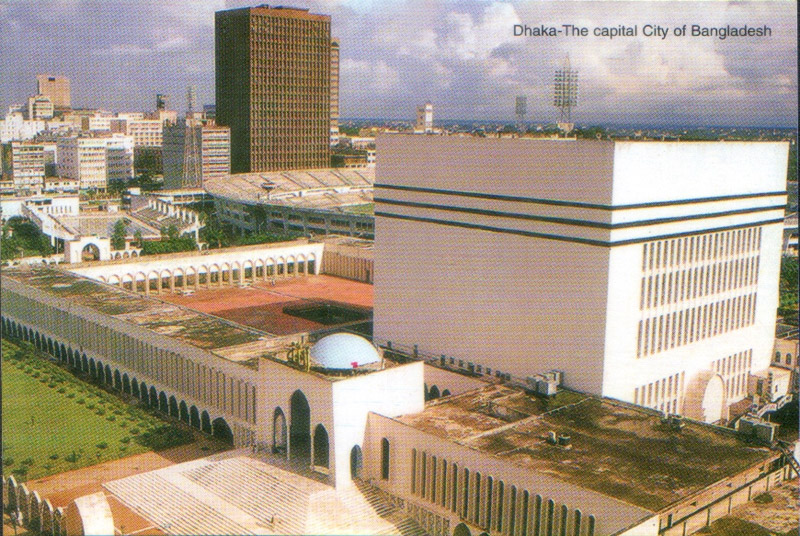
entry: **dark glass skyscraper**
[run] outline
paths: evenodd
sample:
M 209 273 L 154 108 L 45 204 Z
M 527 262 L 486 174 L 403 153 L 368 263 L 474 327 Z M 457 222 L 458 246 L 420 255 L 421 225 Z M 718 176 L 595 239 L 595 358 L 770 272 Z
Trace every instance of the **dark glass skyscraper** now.
M 216 46 L 216 123 L 231 128 L 231 169 L 233 173 L 298 169 L 326 168 L 330 166 L 331 58 L 330 16 L 310 13 L 305 9 L 263 6 L 216 12 L 215 28 Z

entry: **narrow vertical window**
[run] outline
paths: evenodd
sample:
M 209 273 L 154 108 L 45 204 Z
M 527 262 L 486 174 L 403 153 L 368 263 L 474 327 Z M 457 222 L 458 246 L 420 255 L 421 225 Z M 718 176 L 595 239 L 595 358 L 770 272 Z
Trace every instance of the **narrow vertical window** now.
M 417 453 L 416 449 L 412 449 L 411 477 L 411 490 L 412 494 L 416 493 L 417 484 L 416 480 L 417 464 Z

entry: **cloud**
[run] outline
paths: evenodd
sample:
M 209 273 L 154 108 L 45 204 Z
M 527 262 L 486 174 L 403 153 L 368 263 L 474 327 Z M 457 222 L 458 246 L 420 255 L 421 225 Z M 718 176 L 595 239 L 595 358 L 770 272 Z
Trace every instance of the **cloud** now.
M 530 119 L 542 122 L 552 121 L 557 113 L 551 104 L 553 74 L 568 53 L 581 78 L 576 120 L 595 123 L 660 120 L 737 124 L 796 124 L 797 100 L 796 13 L 792 2 L 630 2 L 434 0 L 297 0 L 293 3 L 332 16 L 332 34 L 341 40 L 341 81 L 340 106 L 343 117 L 381 117 L 413 119 L 415 106 L 429 99 L 434 103 L 436 118 L 513 120 L 514 96 L 527 95 Z M 32 93 L 36 72 L 54 72 L 71 78 L 74 104 L 124 110 L 150 110 L 156 92 L 170 93 L 175 108 L 182 108 L 187 85 L 196 83 L 200 102 L 214 102 L 214 11 L 253 5 L 253 0 L 127 0 L 119 3 L 100 0 L 0 0 L 0 110 Z M 689 38 L 565 38 L 513 37 L 512 27 L 517 23 L 531 26 L 571 24 L 589 27 L 655 24 L 671 28 L 682 24 L 771 26 L 773 37 L 737 39 Z

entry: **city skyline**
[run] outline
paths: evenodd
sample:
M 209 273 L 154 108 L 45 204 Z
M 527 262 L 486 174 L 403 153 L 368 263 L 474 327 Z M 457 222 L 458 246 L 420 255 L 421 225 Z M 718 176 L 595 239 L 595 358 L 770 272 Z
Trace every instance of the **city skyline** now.
M 792 127 L 797 125 L 796 15 L 790 2 L 741 3 L 682 3 L 679 13 L 670 2 L 640 2 L 634 6 L 601 2 L 537 3 L 397 1 L 387 5 L 366 1 L 308 2 L 299 0 L 290 4 L 332 16 L 332 35 L 341 42 L 341 116 L 413 120 L 415 107 L 428 99 L 435 104 L 438 119 L 513 121 L 515 95 L 527 95 L 531 123 L 554 122 L 558 112 L 551 106 L 552 76 L 566 52 L 581 75 L 581 94 L 574 121 L 600 124 L 707 125 Z M 71 80 L 74 106 L 116 110 L 151 110 L 156 92 L 172 95 L 172 107 L 181 111 L 186 105 L 180 97 L 188 84 L 197 84 L 199 103 L 214 101 L 214 11 L 257 4 L 253 2 L 209 0 L 183 10 L 181 2 L 129 2 L 110 4 L 93 1 L 16 2 L 0 6 L 0 24 L 4 53 L 1 66 L 6 75 L 0 83 L 0 106 L 4 110 L 35 92 L 35 75 L 50 72 Z M 671 28 L 681 24 L 770 26 L 771 38 L 641 37 L 641 27 L 646 23 Z M 638 24 L 640 37 L 513 37 L 513 24 L 557 26 L 573 24 L 589 27 Z

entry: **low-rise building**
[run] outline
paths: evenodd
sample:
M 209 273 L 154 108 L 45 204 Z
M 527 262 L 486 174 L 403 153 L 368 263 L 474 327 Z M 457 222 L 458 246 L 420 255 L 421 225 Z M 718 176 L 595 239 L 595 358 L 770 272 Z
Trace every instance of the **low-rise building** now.
M 42 120 L 51 119 L 54 114 L 54 106 L 50 98 L 45 95 L 35 95 L 28 98 L 27 112 L 29 120 Z

